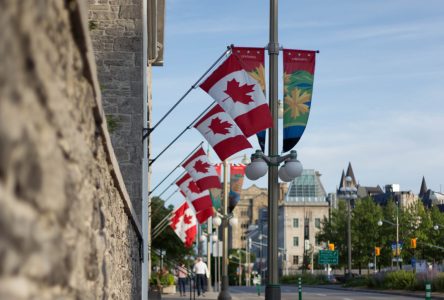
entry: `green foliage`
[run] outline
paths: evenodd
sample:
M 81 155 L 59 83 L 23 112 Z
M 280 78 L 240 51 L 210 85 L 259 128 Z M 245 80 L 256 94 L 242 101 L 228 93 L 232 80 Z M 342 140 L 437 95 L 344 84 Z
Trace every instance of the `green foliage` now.
M 175 284 L 175 279 L 173 274 L 167 273 L 162 273 L 158 272 L 154 274 L 151 277 L 149 282 L 151 286 L 170 286 Z
M 177 263 L 186 261 L 184 260 L 185 255 L 194 255 L 193 248 L 185 248 L 184 244 L 179 239 L 170 226 L 167 226 L 152 242 L 152 249 L 151 253 L 153 266 L 160 265 L 160 258 L 154 250 L 165 250 L 166 254 L 164 258 L 164 263 L 167 267 L 174 268 Z M 153 197 L 151 200 L 151 220 L 153 229 L 172 211 L 172 207 L 164 208 L 165 201 L 157 197 Z
M 399 289 L 414 290 L 414 289 L 416 285 L 416 277 L 414 273 L 410 271 L 398 270 L 400 271 L 391 272 L 387 273 L 384 279 L 384 287 L 388 289 Z
M 393 256 L 392 245 L 396 240 L 396 220 L 398 216 L 399 232 L 399 240 L 403 245 L 401 256 L 404 262 L 408 263 L 414 256 L 417 260 L 438 261 L 444 259 L 444 250 L 434 246 L 441 246 L 444 239 L 444 228 L 434 231 L 433 224 L 444 224 L 444 215 L 436 207 L 428 211 L 419 200 L 411 206 L 397 208 L 397 204 L 391 198 L 384 207 L 378 205 L 370 198 L 358 199 L 352 212 L 352 246 L 353 268 L 366 268 L 374 259 L 374 247 L 378 246 L 381 250 L 380 256 L 377 257 L 377 266 L 382 267 L 391 266 Z M 332 209 L 330 220 L 324 218 L 321 228 L 317 235 L 319 241 L 334 243 L 336 248 L 339 252 L 339 264 L 335 267 L 344 267 L 347 262 L 347 205 L 345 201 L 339 201 L 337 209 Z M 410 248 L 410 242 L 412 238 L 417 238 L 417 249 Z M 382 226 L 378 226 L 378 220 L 385 220 Z
M 345 282 L 344 286 L 347 287 L 365 287 L 369 285 L 369 278 L 366 276 L 361 276 L 349 280 Z
M 285 275 L 281 277 L 281 283 L 284 284 L 298 284 L 299 277 L 300 279 L 301 277 L 302 284 L 307 285 L 314 285 L 329 284 L 329 282 L 327 276 L 321 274 L 317 275 L 316 275 L 309 273 L 301 273 L 303 274 L 291 275 Z
M 106 115 L 106 118 L 108 130 L 110 133 L 114 133 L 120 125 L 120 120 L 119 118 L 112 115 Z

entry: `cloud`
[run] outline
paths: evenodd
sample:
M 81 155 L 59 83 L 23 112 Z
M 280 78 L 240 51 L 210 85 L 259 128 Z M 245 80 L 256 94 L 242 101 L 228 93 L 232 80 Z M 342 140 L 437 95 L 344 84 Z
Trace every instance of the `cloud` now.
M 342 169 L 346 168 L 349 161 L 351 161 L 358 179 L 364 185 L 373 185 L 389 183 L 400 183 L 403 189 L 416 190 L 423 173 L 434 174 L 438 179 L 444 166 L 444 157 L 441 152 L 444 147 L 444 140 L 439 136 L 444 136 L 444 119 L 440 112 L 423 114 L 417 111 L 399 111 L 395 112 L 380 113 L 371 119 L 360 120 L 358 115 L 352 120 L 345 122 L 339 122 L 327 127 L 317 127 L 307 131 L 300 146 L 299 155 L 305 167 L 318 169 L 323 175 L 322 179 L 328 191 L 333 191 L 339 180 Z

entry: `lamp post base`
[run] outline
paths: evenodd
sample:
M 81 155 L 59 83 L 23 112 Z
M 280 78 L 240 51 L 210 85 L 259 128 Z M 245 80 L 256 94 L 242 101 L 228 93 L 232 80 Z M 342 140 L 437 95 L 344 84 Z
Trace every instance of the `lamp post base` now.
M 220 300 L 231 300 L 232 298 L 229 292 L 229 285 L 228 276 L 224 275 L 223 275 L 221 279 L 221 290 L 219 294 L 217 299 Z
M 280 285 L 272 284 L 267 284 L 265 291 L 265 299 L 270 300 L 280 300 L 281 298 L 281 292 Z

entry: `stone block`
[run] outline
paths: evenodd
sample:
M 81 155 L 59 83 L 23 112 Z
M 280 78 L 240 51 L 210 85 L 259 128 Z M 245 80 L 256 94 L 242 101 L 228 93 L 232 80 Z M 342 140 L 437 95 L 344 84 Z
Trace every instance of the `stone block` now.
M 121 51 L 136 52 L 141 51 L 141 45 L 142 41 L 141 37 L 116 37 L 114 41 L 114 46 L 113 50 L 117 51 Z
M 141 6 L 139 5 L 121 5 L 120 7 L 119 14 L 119 18 L 122 19 L 130 19 L 134 20 L 137 19 L 141 19 L 142 15 L 141 14 Z

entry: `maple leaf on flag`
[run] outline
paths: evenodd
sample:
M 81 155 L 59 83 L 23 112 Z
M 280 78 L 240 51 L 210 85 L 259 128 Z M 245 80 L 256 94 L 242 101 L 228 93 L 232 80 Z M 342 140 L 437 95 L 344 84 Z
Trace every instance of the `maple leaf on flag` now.
M 210 166 L 208 163 L 204 162 L 201 160 L 197 160 L 194 165 L 193 168 L 198 172 L 203 173 L 207 173 Z
M 214 134 L 220 134 L 225 135 L 229 133 L 231 131 L 227 130 L 232 127 L 232 123 L 231 125 L 228 121 L 220 121 L 222 120 L 218 117 L 217 117 L 213 119 L 210 124 L 209 127 L 213 133 Z
M 247 105 L 251 102 L 255 102 L 254 101 L 249 93 L 254 92 L 254 84 L 249 85 L 245 83 L 244 85 L 240 86 L 240 83 L 233 78 L 233 79 L 227 82 L 227 88 L 224 92 L 234 101 L 232 102 L 240 102 L 246 105 Z M 224 100 L 222 101 L 224 101 L 228 99 L 228 98 Z
M 192 216 L 185 214 L 184 217 L 184 223 L 187 224 L 191 224 Z
M 188 189 L 193 193 L 198 194 L 201 192 L 200 190 L 194 181 L 190 181 L 188 185 Z

